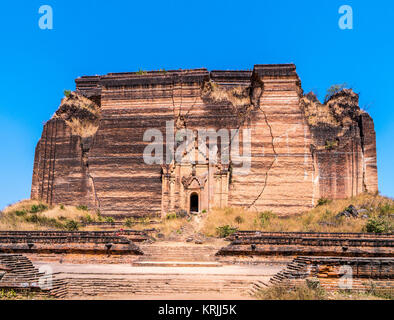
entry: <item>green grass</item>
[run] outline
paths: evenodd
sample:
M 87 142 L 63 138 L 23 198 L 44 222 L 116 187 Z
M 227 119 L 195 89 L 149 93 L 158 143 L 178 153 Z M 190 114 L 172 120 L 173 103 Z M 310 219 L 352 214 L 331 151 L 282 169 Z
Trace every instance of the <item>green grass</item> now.
M 26 222 L 34 224 L 41 226 L 57 228 L 57 229 L 61 229 L 64 227 L 63 225 L 58 219 L 54 218 L 49 218 L 45 216 L 41 216 L 37 214 L 32 214 L 25 217 L 24 218 Z
M 166 215 L 166 219 L 169 220 L 173 219 L 177 219 L 177 217 L 176 213 L 170 213 Z
M 80 227 L 78 222 L 74 220 L 68 220 L 64 225 L 63 227 L 69 231 L 78 231 Z
M 69 97 L 71 94 L 71 90 L 64 90 L 64 92 L 63 92 L 65 97 Z
M 112 217 L 105 217 L 105 222 L 109 223 L 113 223 L 114 222 L 114 218 Z
M 37 213 L 42 212 L 48 209 L 48 206 L 44 204 L 39 204 L 37 205 L 32 205 L 30 211 L 32 213 Z
M 336 84 L 332 85 L 327 89 L 326 94 L 324 101 L 325 103 L 329 101 L 331 98 L 333 96 L 338 93 L 344 89 L 348 87 L 349 86 L 345 83 L 341 84 Z
M 54 298 L 50 297 L 46 297 L 40 296 L 33 292 L 32 292 L 28 289 L 24 289 L 16 291 L 12 289 L 0 289 L 0 300 L 40 300 L 44 299 L 47 300 L 51 300 Z
M 51 230 L 55 229 L 60 230 L 78 230 L 80 226 L 80 223 L 85 223 L 89 221 L 94 221 L 98 218 L 94 212 L 85 211 L 85 206 L 80 206 L 77 208 L 73 206 L 66 206 L 62 205 L 56 206 L 48 206 L 47 204 L 32 200 L 25 200 L 7 207 L 0 216 L 0 230 Z

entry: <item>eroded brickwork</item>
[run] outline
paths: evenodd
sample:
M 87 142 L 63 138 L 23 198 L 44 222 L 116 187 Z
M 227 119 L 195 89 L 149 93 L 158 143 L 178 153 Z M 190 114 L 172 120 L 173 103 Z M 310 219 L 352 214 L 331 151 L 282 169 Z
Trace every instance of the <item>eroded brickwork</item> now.
M 347 290 L 356 291 L 366 291 L 374 289 L 374 291 L 382 292 L 393 294 L 393 264 L 394 262 L 392 258 L 370 258 L 328 257 L 301 257 L 296 258 L 283 270 L 270 279 L 268 285 L 281 286 L 283 285 L 287 287 L 305 284 L 305 280 L 318 282 L 321 287 L 329 291 Z M 260 289 L 257 282 L 256 290 Z

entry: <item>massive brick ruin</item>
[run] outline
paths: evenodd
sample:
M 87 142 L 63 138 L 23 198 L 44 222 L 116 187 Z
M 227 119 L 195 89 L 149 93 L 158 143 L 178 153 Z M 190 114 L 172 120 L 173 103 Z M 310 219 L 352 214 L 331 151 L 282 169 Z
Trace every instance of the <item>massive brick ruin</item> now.
M 101 76 L 86 76 L 76 79 L 76 92 L 65 98 L 56 114 L 45 124 L 41 138 L 36 147 L 32 185 L 31 198 L 54 204 L 86 205 L 100 210 L 103 214 L 121 217 L 136 216 L 158 216 L 177 211 L 208 211 L 214 207 L 238 206 L 253 210 L 271 210 L 279 214 L 294 214 L 313 207 L 319 198 L 344 198 L 367 192 L 377 192 L 377 174 L 375 136 L 373 119 L 358 107 L 358 94 L 346 89 L 332 96 L 325 104 L 321 104 L 313 94 L 304 95 L 294 64 L 278 65 L 255 65 L 252 71 L 209 71 L 205 69 L 127 73 L 112 73 Z M 206 162 L 194 164 L 185 160 L 163 164 L 148 164 L 144 162 L 143 151 L 150 142 L 143 139 L 146 129 L 159 129 L 166 139 L 166 134 L 176 135 L 179 130 L 186 128 L 195 131 L 201 128 L 218 130 L 223 129 L 238 129 L 242 156 L 243 129 L 251 129 L 251 168 L 247 175 L 237 174 L 235 161 L 210 163 L 205 152 Z M 203 153 L 196 144 L 189 153 Z M 175 123 L 170 133 L 166 124 L 172 119 Z

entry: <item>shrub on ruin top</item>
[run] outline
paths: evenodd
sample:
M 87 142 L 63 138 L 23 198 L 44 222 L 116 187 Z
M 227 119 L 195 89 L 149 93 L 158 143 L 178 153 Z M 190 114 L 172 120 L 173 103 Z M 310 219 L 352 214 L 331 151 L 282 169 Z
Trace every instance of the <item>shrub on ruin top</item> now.
M 378 208 L 379 215 L 384 216 L 393 216 L 394 214 L 394 205 L 393 205 L 389 203 L 385 203 L 383 204 L 379 204 L 377 210 Z
M 244 222 L 244 219 L 240 216 L 236 216 L 234 220 L 237 224 L 240 224 Z
M 26 210 L 17 210 L 13 213 L 15 213 L 15 215 L 19 217 L 24 216 L 27 214 Z
M 0 300 L 8 300 L 17 298 L 17 293 L 12 289 L 1 289 L 0 292 Z
M 328 139 L 325 143 L 325 149 L 327 150 L 331 150 L 338 146 L 338 141 L 334 140 L 335 141 L 329 140 Z
M 34 215 L 30 215 L 26 217 L 25 216 L 25 221 L 31 223 L 39 223 L 40 219 L 38 215 L 36 214 L 32 214 Z
M 79 228 L 79 223 L 74 220 L 69 220 L 65 223 L 64 227 L 69 231 L 77 231 Z
M 175 213 L 169 213 L 168 215 L 167 213 L 166 219 L 169 220 L 176 219 L 177 218 L 177 214 Z
M 259 213 L 259 217 L 260 223 L 262 226 L 266 226 L 272 218 L 274 218 L 277 216 L 271 211 L 266 211 Z
M 367 232 L 376 233 L 392 233 L 393 231 L 393 224 L 391 220 L 385 217 L 371 217 L 367 222 L 366 226 L 366 230 Z
M 42 212 L 48 209 L 48 206 L 43 204 L 39 204 L 37 205 L 32 205 L 30 211 L 32 213 L 37 213 Z
M 349 86 L 345 83 L 341 83 L 343 84 L 336 84 L 332 85 L 327 89 L 326 94 L 324 101 L 324 103 L 328 102 L 334 95 L 338 93 L 344 89 L 348 87 Z
M 27 222 L 39 225 L 40 226 L 55 228 L 59 229 L 63 228 L 63 225 L 57 219 L 53 218 L 49 218 L 45 216 L 37 215 L 39 214 L 35 213 L 27 216 L 24 216 L 24 220 Z
M 226 208 L 224 210 L 224 214 L 227 215 L 232 215 L 235 211 L 235 209 L 231 207 Z
M 110 223 L 114 223 L 115 222 L 113 217 L 106 217 L 105 220 L 105 222 Z
M 180 211 L 179 209 L 176 213 L 176 217 L 179 218 L 184 218 L 188 216 L 189 215 L 187 211 L 182 209 Z
M 127 218 L 125 221 L 124 225 L 127 227 L 129 227 L 129 228 L 133 226 L 134 224 L 135 223 L 133 218 Z
M 381 233 L 393 233 L 394 229 L 394 206 L 392 202 L 383 202 L 379 203 L 375 210 L 373 215 L 368 220 L 365 226 L 366 232 Z
M 256 294 L 256 298 L 264 300 L 326 300 L 328 296 L 325 290 L 319 286 L 314 286 L 309 283 L 305 283 L 300 285 L 294 286 L 287 284 L 278 285 L 259 290 Z
M 387 291 L 383 290 L 379 290 L 376 285 L 376 284 L 373 280 L 369 280 L 369 281 L 364 283 L 365 288 L 366 286 L 366 292 L 364 293 L 380 298 L 390 300 L 394 300 L 394 292 L 391 290 Z
M 80 218 L 81 222 L 86 224 L 94 222 L 94 219 L 90 216 L 92 215 L 87 214 L 83 217 Z
M 320 198 L 319 200 L 318 198 L 317 205 L 318 206 L 320 206 L 328 204 L 332 202 L 332 200 L 325 198 Z
M 88 211 L 88 207 L 85 205 L 80 205 L 76 207 L 78 210 L 84 211 Z
M 225 226 L 220 226 L 216 228 L 217 233 L 218 237 L 223 238 L 227 237 L 234 233 L 238 230 L 238 228 L 230 226 L 231 225 L 223 225 Z
M 127 227 L 131 227 L 134 225 L 139 224 L 146 225 L 150 224 L 151 220 L 150 217 L 146 217 L 142 216 L 144 217 L 130 217 L 125 220 L 124 225 Z

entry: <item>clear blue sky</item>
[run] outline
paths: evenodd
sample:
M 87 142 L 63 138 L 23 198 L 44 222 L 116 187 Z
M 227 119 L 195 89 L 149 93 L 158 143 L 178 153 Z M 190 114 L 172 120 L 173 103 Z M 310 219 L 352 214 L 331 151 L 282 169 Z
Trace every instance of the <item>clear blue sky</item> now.
M 377 137 L 379 188 L 383 195 L 394 196 L 393 149 L 394 105 L 394 6 L 393 1 L 246 1 L 184 1 L 107 1 L 3 0 L 0 10 L 0 142 L 1 146 L 0 169 L 0 208 L 30 196 L 31 179 L 35 146 L 40 137 L 43 123 L 49 119 L 58 107 L 64 89 L 75 89 L 74 79 L 79 76 L 139 70 L 192 68 L 205 67 L 209 69 L 251 69 L 255 63 L 295 63 L 305 91 L 316 90 L 321 99 L 331 84 L 347 82 L 360 94 L 360 106 L 371 105 L 368 110 L 374 119 Z M 339 7 L 345 4 L 353 6 L 354 30 L 342 30 L 338 27 Z M 42 5 L 52 5 L 54 30 L 41 30 L 38 26 L 39 15 L 38 8 Z

